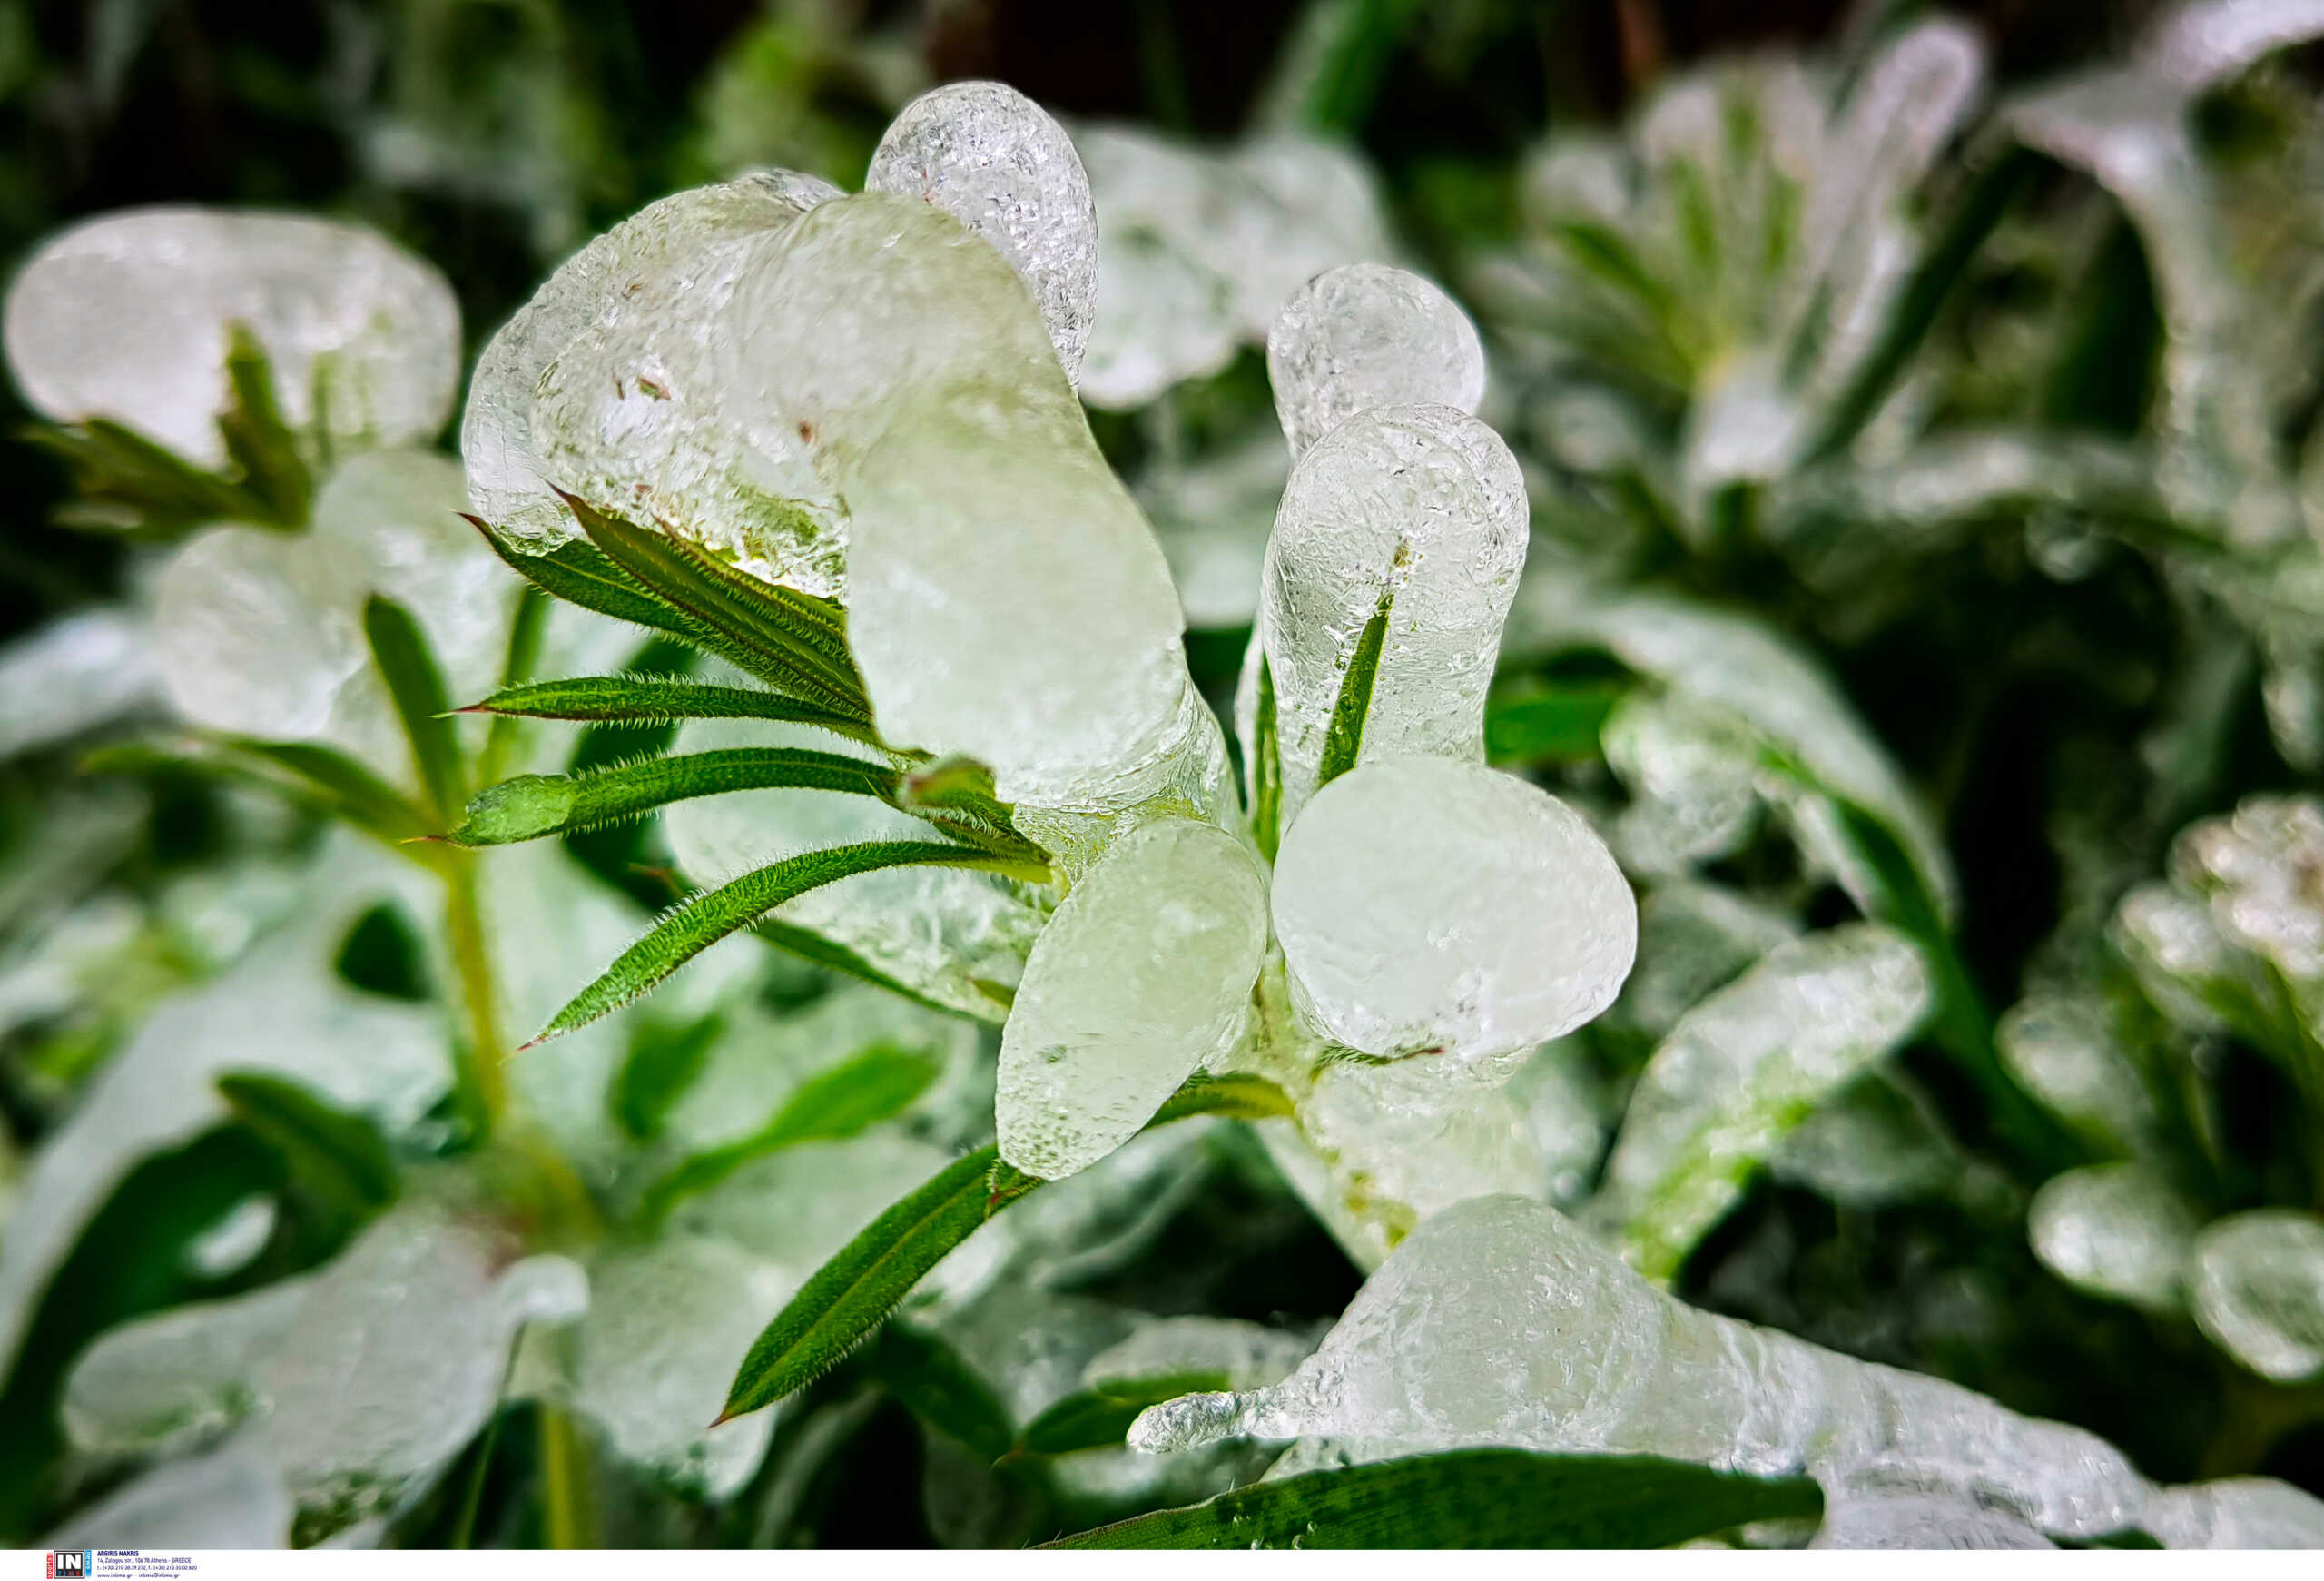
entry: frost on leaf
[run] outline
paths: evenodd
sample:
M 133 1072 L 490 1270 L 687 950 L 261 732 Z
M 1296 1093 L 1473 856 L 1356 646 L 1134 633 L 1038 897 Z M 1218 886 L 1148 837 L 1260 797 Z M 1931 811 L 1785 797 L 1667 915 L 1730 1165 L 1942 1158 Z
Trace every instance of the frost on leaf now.
M 444 423 L 459 377 L 459 314 L 448 285 L 433 268 L 368 229 L 310 217 L 159 206 L 104 215 L 66 231 L 44 245 L 15 277 L 4 307 L 6 357 L 31 406 L 55 422 L 106 419 L 213 470 L 227 461 L 217 421 L 229 404 L 225 358 L 232 328 L 248 330 L 268 357 L 278 407 L 294 430 L 318 427 L 330 445 L 393 446 L 428 442 Z

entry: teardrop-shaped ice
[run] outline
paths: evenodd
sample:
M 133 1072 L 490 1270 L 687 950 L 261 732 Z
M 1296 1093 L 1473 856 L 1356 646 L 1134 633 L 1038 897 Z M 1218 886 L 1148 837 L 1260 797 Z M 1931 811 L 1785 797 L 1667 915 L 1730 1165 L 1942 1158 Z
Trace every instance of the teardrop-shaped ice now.
M 2037 1191 L 2027 1211 L 2028 1238 L 2041 1261 L 2069 1284 L 2152 1311 L 2171 1315 L 2183 1309 L 2182 1289 L 2197 1224 L 2194 1213 L 2164 1180 L 2142 1163 L 2122 1162 L 2071 1170 L 2051 1179 Z
M 246 328 L 267 354 L 280 411 L 294 430 L 320 423 L 342 446 L 425 443 L 443 426 L 461 367 L 458 311 L 448 284 L 433 267 L 367 228 L 302 216 L 171 206 L 129 210 L 90 220 L 48 241 L 18 272 L 5 298 L 5 337 L 8 361 L 30 405 L 57 422 L 101 417 L 126 426 L 202 467 L 220 467 L 227 458 L 216 421 L 230 399 L 224 363 L 231 325 Z
M 753 460 L 720 420 L 723 387 L 708 368 L 715 316 L 743 264 L 740 244 L 781 227 L 839 192 L 822 180 L 785 172 L 764 172 L 665 196 L 589 242 L 562 264 L 485 347 L 470 387 L 460 440 L 475 509 L 524 547 L 545 550 L 578 534 L 554 489 L 559 487 L 645 517 L 656 515 L 739 559 L 752 558 L 747 505 L 766 515 L 767 500 L 741 499 L 734 520 L 701 503 L 710 479 L 728 483 Z M 801 546 L 794 564 L 777 558 L 773 567 L 821 592 L 835 576 L 815 546 Z
M 1610 1004 L 1633 962 L 1638 921 L 1633 896 L 1610 855 L 1580 814 L 1533 785 L 1480 765 L 1410 756 L 1364 765 L 1326 786 L 1284 836 L 1275 873 L 1272 913 L 1300 1007 L 1335 1041 L 1376 1057 L 1436 1054 L 1465 1063 L 1511 1053 L 1566 1033 Z
M 1210 824 L 1171 818 L 1150 823 L 1122 837 L 1073 889 L 1036 942 L 1001 1041 L 997 1111 L 1001 1155 L 1017 1169 L 1056 1180 L 1085 1168 L 1133 1136 L 1167 1097 L 1238 1030 L 1266 943 L 1266 884 L 1256 860 L 1239 841 Z
M 883 736 L 897 744 L 973 757 L 991 767 L 1004 800 L 1066 803 L 1160 751 L 1178 719 L 1187 680 L 1177 600 L 1150 529 L 1099 451 L 1031 302 L 1007 262 L 953 219 L 918 200 L 870 193 L 829 203 L 802 219 L 782 240 L 779 258 L 737 290 L 726 348 L 763 422 L 809 436 L 850 514 L 849 635 Z
M 1286 826 L 1313 791 L 1338 695 L 1368 623 L 1387 605 L 1385 629 L 1363 730 L 1361 760 L 1413 754 L 1482 760 L 1483 701 L 1526 551 L 1529 513 L 1521 474 L 1507 447 L 1491 428 L 1450 406 L 1374 408 L 1340 425 L 1300 457 L 1281 501 L 1265 558 L 1257 640 L 1273 690 Z M 1255 738 L 1256 675 L 1246 673 L 1237 711 L 1248 760 Z
M 2324 1220 L 2293 1210 L 2260 1210 L 2230 1216 L 2207 1227 L 2197 1240 L 2191 1293 L 2196 1319 L 2207 1336 L 2251 1370 L 2278 1384 L 2297 1384 L 2324 1375 Z
M 1484 393 L 1485 366 L 1477 330 L 1464 311 L 1433 282 L 1407 271 L 1380 263 L 1352 263 L 1325 272 L 1309 282 L 1285 301 L 1267 337 L 1267 367 L 1279 420 L 1295 457 L 1359 411 L 1384 406 L 1442 405 L 1473 414 Z
M 1025 279 L 1068 380 L 1078 373 L 1090 334 L 1098 273 L 1097 218 L 1089 183 L 1074 145 L 1056 121 L 1021 94 L 998 82 L 971 81 L 949 84 L 923 94 L 905 106 L 888 128 L 870 164 L 865 189 L 922 198 L 964 222 L 995 247 Z
M 1361 1459 L 1488 1444 L 1562 1454 L 1646 1454 L 1759 1475 L 1807 1472 L 1825 1487 L 1828 1514 L 1846 1531 L 1845 1506 L 1859 1498 L 1889 1499 L 1905 1488 L 1923 1497 L 1999 1508 L 2049 1537 L 2088 1538 L 2145 1526 L 2168 1540 L 2324 1541 L 2324 1504 L 2278 1483 L 2156 1490 L 2119 1451 L 2083 1429 L 2022 1417 L 1952 1383 L 1857 1360 L 1777 1332 L 1695 1309 L 1653 1290 L 1609 1250 L 1548 1207 L 1502 1195 L 1462 1201 L 1423 1223 L 1365 1284 L 1322 1346 L 1283 1384 L 1246 1394 L 1193 1394 L 1148 1409 L 1130 1429 L 1129 1443 L 1149 1452 L 1195 1447 L 1231 1435 L 1343 1438 Z M 2229 1492 L 2232 1512 L 2209 1510 L 2206 1496 Z

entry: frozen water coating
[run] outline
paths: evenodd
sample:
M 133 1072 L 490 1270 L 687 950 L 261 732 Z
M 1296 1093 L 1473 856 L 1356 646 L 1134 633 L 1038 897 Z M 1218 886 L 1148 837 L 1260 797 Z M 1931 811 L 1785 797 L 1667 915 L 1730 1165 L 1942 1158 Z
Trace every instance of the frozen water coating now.
M 1683 876 L 1699 863 L 1733 854 L 1758 826 L 1762 811 L 1760 745 L 1747 726 L 1727 711 L 1675 697 L 1639 690 L 1619 702 L 1600 727 L 1600 741 L 1606 760 L 1632 797 L 1608 830 L 1610 841 L 1630 872 L 1652 875 Z
M 680 1234 L 600 1257 L 589 1268 L 591 1304 L 572 1334 L 572 1404 L 600 1428 L 615 1452 L 696 1498 L 717 1500 L 731 1495 L 755 1471 L 770 1440 L 777 1412 L 759 1412 L 713 1428 L 736 1370 L 759 1330 L 795 1289 L 796 1280 L 723 1241 Z
M 1089 182 L 1072 142 L 1059 124 L 1024 95 L 997 82 L 971 81 L 949 84 L 920 95 L 897 114 L 874 152 L 866 178 L 866 189 L 921 197 L 952 215 L 991 243 L 1021 275 L 1031 291 L 1067 377 L 1077 375 L 1089 340 L 1099 277 L 1098 221 Z
M 2236 1214 L 2211 1223 L 2196 1240 L 2190 1283 L 2193 1312 L 2204 1333 L 2250 1370 L 2277 1384 L 2296 1384 L 2324 1377 L 2324 1220 L 2294 1210 L 2269 1209 Z
M 4 310 L 6 356 L 30 406 L 59 423 L 102 418 L 125 426 L 201 466 L 221 468 L 228 459 L 216 422 L 230 402 L 225 364 L 231 326 L 243 326 L 268 355 L 278 408 L 293 429 L 319 428 L 334 446 L 424 444 L 444 425 L 461 369 L 458 311 L 448 284 L 433 267 L 365 227 L 301 216 L 181 206 L 132 209 L 86 221 L 45 242 L 16 275 Z
M 1529 513 L 1521 474 L 1504 442 L 1487 425 L 1449 406 L 1374 408 L 1342 424 L 1300 456 L 1283 496 L 1265 558 L 1256 647 L 1267 664 L 1275 697 L 1285 827 L 1311 795 L 1344 676 L 1365 628 L 1385 599 L 1392 600 L 1363 733 L 1362 760 L 1415 754 L 1482 760 L 1484 697 L 1526 552 Z M 1256 737 L 1256 667 L 1246 663 L 1237 710 L 1248 762 Z
M 2019 1083 L 2067 1122 L 2120 1153 L 2128 1154 L 2152 1131 L 2155 1118 L 2152 1100 L 2136 1068 L 2118 1044 L 2102 1002 L 2045 994 L 2031 996 L 2005 1014 L 1996 1029 L 1996 1047 L 2004 1066 Z
M 409 776 L 403 743 L 362 632 L 363 606 L 375 592 L 403 605 L 424 631 L 450 688 L 465 699 L 484 695 L 498 677 L 516 601 L 504 568 L 457 513 L 463 499 L 458 465 L 433 453 L 404 449 L 353 456 L 330 474 L 316 496 L 309 529 L 294 534 L 232 524 L 213 527 L 187 540 L 161 571 L 154 598 L 152 641 L 163 687 L 174 706 L 193 724 L 272 739 L 321 739 L 351 751 L 402 780 Z
M 1353 263 L 1325 272 L 1305 284 L 1285 303 L 1267 336 L 1267 367 L 1279 420 L 1295 456 L 1303 453 L 1341 422 L 1364 410 L 1384 406 L 1445 405 L 1473 415 L 1484 393 L 1485 364 L 1476 328 L 1464 311 L 1433 282 L 1406 271 L 1382 263 Z
M 50 622 L 0 647 L 0 760 L 94 731 L 155 701 L 161 688 L 146 623 L 120 609 L 98 608 L 82 610 Z
M 50 1549 L 270 1549 L 290 1546 L 294 1508 L 281 1468 L 251 1446 L 237 1442 L 200 1457 L 166 1463 L 147 1471 L 49 1534 L 43 1541 Z
M 2311 797 L 2260 796 L 2246 798 L 2230 816 L 2204 821 L 2184 831 L 2172 846 L 2171 865 L 2174 877 L 2185 887 L 2208 897 L 2212 918 L 2224 938 L 2256 954 L 2295 981 L 2324 977 L 2324 803 Z
M 1611 1003 L 1634 959 L 1636 904 L 1611 856 L 1581 815 L 1538 787 L 1477 764 L 1409 756 L 1363 765 L 1325 786 L 1284 836 L 1275 877 L 1273 916 L 1301 1013 L 1333 1040 L 1375 1057 L 1433 1054 L 1457 1063 L 1491 1065 L 1585 1023 Z
M 1659 1042 L 1695 1003 L 1735 977 L 1764 954 L 1799 934 L 1799 925 L 1789 915 L 1721 886 L 1681 878 L 1655 884 L 1640 901 L 1638 963 L 1610 1015 Z
M 711 352 L 717 313 L 757 254 L 747 246 L 839 192 L 817 178 L 764 171 L 663 198 L 592 241 L 563 263 L 486 346 L 472 380 L 460 440 L 475 509 L 525 548 L 540 552 L 578 535 L 554 488 L 590 493 L 610 507 L 639 504 L 753 569 L 821 592 L 832 590 L 843 560 L 843 529 L 794 455 L 751 456 L 727 411 L 728 389 Z M 785 489 L 804 499 L 796 508 L 820 533 L 783 532 L 797 518 L 783 509 Z
M 772 913 L 773 920 L 827 938 L 915 993 L 980 1020 L 1000 1020 L 1043 920 L 1042 913 L 1000 878 L 961 870 L 920 865 L 870 873 L 800 895 Z M 717 885 L 783 858 L 845 844 L 939 838 L 931 825 L 870 797 L 773 788 L 694 799 L 667 807 L 662 820 L 679 869 L 701 886 Z M 870 749 L 803 727 L 740 721 L 694 721 L 682 727 L 674 749 L 680 753 L 746 747 L 798 747 L 870 758 Z
M 2197 0 L 2161 14 L 2135 50 L 2138 64 L 2150 73 L 2187 89 L 2201 89 L 2248 68 L 2275 51 L 2302 42 L 2324 31 L 2324 4 L 2315 0 Z
M 1649 1062 L 1632 1092 L 1591 1216 L 1620 1230 L 1625 1256 L 1658 1278 L 1672 1274 L 1685 1252 L 1739 1200 L 1748 1174 L 1764 1162 L 1804 1114 L 1903 1042 L 1925 1015 L 1933 999 L 1927 967 L 1909 939 L 1877 924 L 1858 923 L 1779 944 L 1736 980 L 1682 1015 Z
M 2036 1254 L 2046 1267 L 2071 1285 L 2160 1313 L 2176 1313 L 2184 1308 L 2183 1288 L 2198 1222 L 2191 1207 L 2154 1171 L 2140 1162 L 2119 1162 L 2072 1170 L 2051 1179 L 2037 1191 L 2028 1209 L 2028 1237 Z
M 1503 1446 L 1558 1453 L 1653 1455 L 1762 1476 L 1806 1472 L 1825 1487 L 1827 1520 L 1843 1533 L 1854 1528 L 1858 1500 L 1915 1497 L 2001 1512 L 2051 1537 L 2086 1539 L 2139 1527 L 2169 1543 L 2324 1544 L 2324 1505 L 2281 1484 L 2251 1480 L 2158 1490 L 2103 1440 L 2075 1428 L 2020 1417 L 1959 1386 L 1839 1355 L 1776 1331 L 1691 1309 L 1659 1292 L 1554 1210 L 1517 1198 L 1489 1196 L 1457 1204 L 1423 1224 L 1367 1282 L 1318 1350 L 1282 1384 L 1251 1392 L 1189 1396 L 1147 1409 L 1129 1431 L 1132 1446 L 1155 1453 L 1235 1437 L 1348 1439 L 1363 1458 L 1466 1447 Z
M 1241 842 L 1210 824 L 1173 818 L 1148 824 L 1121 838 L 1072 889 L 1034 945 L 1000 1043 L 997 1113 L 1001 1156 L 1014 1167 L 1047 1180 L 1074 1173 L 1128 1140 L 1181 1083 L 1239 1032 L 1267 940 L 1267 885 L 1257 861 Z

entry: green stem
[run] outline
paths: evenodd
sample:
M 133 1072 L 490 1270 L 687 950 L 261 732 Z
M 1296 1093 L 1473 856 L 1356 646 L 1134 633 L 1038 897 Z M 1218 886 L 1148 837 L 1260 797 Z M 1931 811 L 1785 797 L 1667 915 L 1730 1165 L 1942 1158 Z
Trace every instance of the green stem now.
M 569 1416 L 559 1407 L 544 1403 L 537 1411 L 544 1545 L 554 1549 L 578 1549 L 596 1546 L 592 1504 L 588 1495 L 588 1448 Z
M 455 861 L 445 865 L 446 934 L 457 982 L 465 1054 L 463 1075 L 480 1133 L 488 1134 L 499 1124 L 507 1106 L 507 1091 L 504 1064 L 508 1047 L 499 1026 L 494 977 L 477 887 L 477 865 L 472 861 Z

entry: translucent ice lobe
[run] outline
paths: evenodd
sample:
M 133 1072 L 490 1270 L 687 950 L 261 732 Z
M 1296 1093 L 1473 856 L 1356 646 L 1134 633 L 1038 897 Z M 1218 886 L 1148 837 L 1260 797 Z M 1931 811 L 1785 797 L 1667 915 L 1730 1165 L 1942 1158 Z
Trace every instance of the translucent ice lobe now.
M 1266 553 L 1258 636 L 1275 694 L 1286 825 L 1312 792 L 1335 701 L 1364 629 L 1386 597 L 1393 598 L 1363 737 L 1364 758 L 1414 754 L 1482 759 L 1483 699 L 1526 549 L 1528 512 L 1521 475 L 1505 444 L 1488 426 L 1449 406 L 1406 406 L 1371 410 L 1342 424 L 1301 456 L 1285 492 Z M 1246 746 L 1252 737 L 1247 705 L 1243 721 Z
M 1175 818 L 1149 824 L 1122 838 L 1072 890 L 1034 946 L 1000 1044 L 997 1112 L 1002 1158 L 1029 1173 L 1054 1180 L 1085 1168 L 1133 1136 L 1167 1097 L 1236 1032 L 1256 980 L 1266 938 L 1266 885 L 1256 860 L 1236 838 L 1207 824 Z
M 997 82 L 960 82 L 930 91 L 909 104 L 888 127 L 866 173 L 866 189 L 922 198 L 957 218 L 991 243 L 1023 277 L 1033 295 L 1068 378 L 1078 372 L 1089 338 L 1098 275 L 1097 218 L 1088 179 L 1071 142 L 1055 121 L 1025 96 Z
M 742 447 L 719 427 L 719 380 L 704 373 L 701 338 L 713 320 L 710 296 L 732 289 L 732 268 L 704 270 L 705 259 L 782 226 L 839 193 L 825 182 L 785 172 L 766 172 L 666 196 L 591 242 L 559 267 L 485 348 L 473 378 L 460 435 L 474 509 L 527 546 L 546 549 L 576 533 L 551 487 L 601 486 L 614 472 L 652 492 L 734 468 Z M 577 364 L 566 380 L 556 376 L 569 353 Z M 688 292 L 703 283 L 717 289 L 694 301 Z M 591 379 L 586 390 L 577 380 L 585 364 Z
M 2185 89 L 2200 90 L 2249 67 L 2270 53 L 2324 33 L 2324 4 L 2317 0 L 2196 0 L 2162 15 L 2141 44 L 2137 55 L 2142 68 Z
M 1767 1158 L 1802 1113 L 1902 1042 L 1926 1012 L 1931 998 L 1927 972 L 1915 947 L 1900 934 L 1874 924 L 1855 924 L 1779 945 L 1748 973 L 1683 1015 L 1649 1062 L 1631 1097 L 1597 1208 L 1621 1227 L 1627 1255 L 1651 1274 L 1669 1275 L 1689 1248 L 1734 1204 L 1752 1167 Z
M 1649 1454 L 1766 1475 L 1804 1468 L 1823 1485 L 1837 1529 L 1888 1527 L 1876 1511 L 1856 1523 L 1846 1507 L 1900 1493 L 2004 1513 L 2049 1536 L 2086 1538 L 2140 1526 L 2152 1510 L 2161 1535 L 2178 1539 L 2316 1540 L 2324 1531 L 2324 1504 L 2273 1483 L 2263 1497 L 2237 1483 L 2159 1493 L 2112 1447 L 2078 1429 L 2015 1416 L 1966 1388 L 1831 1353 L 1779 1333 L 1693 1309 L 1659 1293 L 1553 1210 L 1512 1197 L 1485 1197 L 1458 1204 L 1422 1225 L 1368 1281 L 1320 1349 L 1283 1384 L 1243 1395 L 1193 1395 L 1147 1410 L 1130 1430 L 1131 1445 L 1152 1451 L 1196 1446 L 1232 1434 L 1361 1439 L 1367 1457 L 1488 1444 L 1567 1453 Z
M 1434 758 L 1402 758 L 1364 765 L 1324 787 L 1285 835 L 1275 874 L 1272 913 L 1300 1007 L 1334 1040 L 1378 1057 L 1434 1052 L 1465 1063 L 1513 1053 L 1569 1032 L 1603 1011 L 1618 992 L 1635 955 L 1637 907 L 1611 856 L 1579 814 L 1531 784 L 1480 766 Z
M 1429 281 L 1403 270 L 1375 263 L 1354 263 L 1328 271 L 1306 283 L 1285 302 L 1267 338 L 1267 363 L 1279 420 L 1295 455 L 1299 455 L 1349 416 L 1380 406 L 1443 405 L 1473 414 L 1483 394 L 1486 370 L 1476 329 L 1462 309 Z
M 432 267 L 365 228 L 303 217 L 160 206 L 96 218 L 50 240 L 19 272 L 5 299 L 5 334 L 8 361 L 31 405 L 59 422 L 101 417 L 124 425 L 203 466 L 220 466 L 226 458 L 215 421 L 228 401 L 224 361 L 230 324 L 249 329 L 268 355 L 281 412 L 295 428 L 321 420 L 339 441 L 389 445 L 425 441 L 442 426 L 458 380 L 459 356 L 458 311 L 448 284 Z
M 2279 1384 L 2297 1384 L 2324 1375 L 2324 1219 L 2290 1210 L 2263 1210 L 2230 1216 L 2206 1228 L 2196 1241 L 2191 1296 L 2197 1320 L 2207 1335 L 2250 1369 Z
M 167 1463 L 142 1475 L 45 1537 L 51 1549 L 158 1548 L 202 1550 L 276 1548 L 289 1546 L 294 1511 L 281 1469 L 251 1445 L 237 1442 L 195 1458 Z
M 2182 1309 L 2182 1288 L 2196 1226 L 2193 1213 L 2165 1181 L 2140 1163 L 2115 1163 L 2070 1171 L 2051 1179 L 2035 1195 L 2028 1210 L 2028 1238 L 2043 1264 L 2070 1284 L 2166 1315 Z

